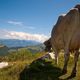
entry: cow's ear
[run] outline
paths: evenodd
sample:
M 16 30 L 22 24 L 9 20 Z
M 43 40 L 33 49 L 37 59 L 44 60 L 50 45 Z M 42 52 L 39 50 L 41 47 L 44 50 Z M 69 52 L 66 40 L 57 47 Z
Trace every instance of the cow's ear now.
M 46 47 L 49 43 L 49 41 L 47 39 L 44 43 L 45 46 L 46 44 Z
M 46 45 L 46 41 L 42 43 L 44 44 L 45 45 Z

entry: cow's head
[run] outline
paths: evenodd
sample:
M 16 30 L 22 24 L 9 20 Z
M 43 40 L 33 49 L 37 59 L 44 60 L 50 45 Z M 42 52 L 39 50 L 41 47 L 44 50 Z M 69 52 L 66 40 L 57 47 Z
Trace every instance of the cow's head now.
M 51 38 L 50 38 L 44 42 L 45 47 L 45 51 L 50 52 L 51 52 L 51 46 L 52 48 L 51 43 Z

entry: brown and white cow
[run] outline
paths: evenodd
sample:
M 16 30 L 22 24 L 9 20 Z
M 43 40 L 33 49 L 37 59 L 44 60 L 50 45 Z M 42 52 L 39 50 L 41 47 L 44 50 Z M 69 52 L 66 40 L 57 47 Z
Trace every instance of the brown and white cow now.
M 76 68 L 79 55 L 80 41 L 80 5 L 77 5 L 72 9 L 64 16 L 62 15 L 59 17 L 57 22 L 53 28 L 51 34 L 51 38 L 49 40 L 50 46 L 51 44 L 50 49 L 52 47 L 54 51 L 56 56 L 55 55 L 56 62 L 57 60 L 58 54 L 61 49 L 65 50 L 64 51 L 64 60 L 63 73 L 66 73 L 67 71 L 67 66 L 70 54 L 70 52 L 72 52 L 73 51 L 75 55 L 74 56 L 74 66 L 72 71 L 71 76 L 76 76 Z

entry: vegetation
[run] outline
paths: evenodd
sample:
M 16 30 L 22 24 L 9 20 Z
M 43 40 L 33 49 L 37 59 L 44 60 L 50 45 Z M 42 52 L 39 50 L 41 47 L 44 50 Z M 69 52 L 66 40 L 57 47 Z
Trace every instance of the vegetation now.
M 0 56 L 3 56 L 8 53 L 8 47 L 4 46 L 5 45 L 0 45 Z
M 62 67 L 63 67 L 63 63 L 64 57 L 63 59 L 63 54 L 60 54 L 59 57 L 59 64 L 57 65 L 54 64 L 54 60 L 48 59 L 43 60 L 39 57 L 41 57 L 46 54 L 43 52 L 38 53 L 34 54 L 32 54 L 29 50 L 22 48 L 23 49 L 19 49 L 17 52 L 9 53 L 8 55 L 4 57 L 2 57 L 2 61 L 7 61 L 9 62 L 9 66 L 2 69 L 0 69 L 0 80 L 68 80 L 66 79 L 69 75 L 70 76 L 71 71 L 73 66 L 73 57 L 71 57 L 69 62 L 68 69 L 68 73 L 65 75 L 61 75 Z M 77 75 L 75 78 L 69 80 L 80 80 L 80 67 L 79 69 L 80 63 L 80 58 L 79 60 L 77 70 L 78 70 Z
M 29 50 L 22 48 L 20 50 L 19 48 L 16 52 L 12 52 L 10 53 L 5 57 L 7 57 L 7 61 L 23 61 L 30 60 L 30 57 L 32 59 L 33 58 L 33 54 L 31 54 Z

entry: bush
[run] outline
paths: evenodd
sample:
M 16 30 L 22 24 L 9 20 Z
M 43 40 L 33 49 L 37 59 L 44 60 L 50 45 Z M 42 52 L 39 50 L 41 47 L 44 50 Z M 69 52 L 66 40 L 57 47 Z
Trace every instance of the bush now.
M 7 57 L 7 61 L 13 61 L 22 60 L 22 61 L 31 59 L 32 57 L 33 59 L 33 55 L 34 54 L 30 53 L 31 52 L 26 49 L 19 49 L 15 52 L 9 53 Z

